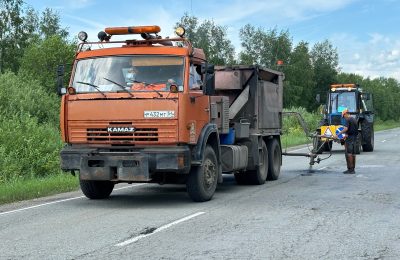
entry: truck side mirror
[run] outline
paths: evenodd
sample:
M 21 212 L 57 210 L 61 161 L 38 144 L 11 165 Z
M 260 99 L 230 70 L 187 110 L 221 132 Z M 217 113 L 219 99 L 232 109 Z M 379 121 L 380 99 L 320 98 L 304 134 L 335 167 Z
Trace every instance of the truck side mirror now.
M 213 64 L 204 64 L 204 62 L 201 66 L 201 74 L 214 74 L 215 71 L 214 66 Z
M 65 88 L 63 83 L 64 79 L 65 68 L 64 65 L 58 65 L 57 70 L 57 92 L 60 96 L 64 94 L 66 94 L 66 88 Z
M 215 74 L 206 74 L 206 82 L 204 87 L 203 88 L 203 94 L 206 95 L 213 95 L 215 92 Z
M 206 79 L 205 85 L 203 88 L 203 94 L 206 95 L 213 95 L 215 92 L 215 76 L 214 71 L 215 73 L 214 65 L 212 64 L 202 64 L 201 68 L 202 74 L 204 71 L 205 75 L 205 79 Z
M 320 94 L 316 94 L 316 95 L 315 99 L 317 103 L 320 103 L 321 99 L 320 101 Z

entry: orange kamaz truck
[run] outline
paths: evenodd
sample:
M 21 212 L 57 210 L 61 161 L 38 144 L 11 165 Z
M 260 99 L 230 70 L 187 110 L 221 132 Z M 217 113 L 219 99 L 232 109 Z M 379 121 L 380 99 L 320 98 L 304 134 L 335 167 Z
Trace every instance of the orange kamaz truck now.
M 185 184 L 190 198 L 195 201 L 206 201 L 211 199 L 218 184 L 223 181 L 223 174 L 234 174 L 237 183 L 264 184 L 267 179 L 276 180 L 279 176 L 281 164 L 282 86 L 284 75 L 280 72 L 256 66 L 239 66 L 215 67 L 207 62 L 203 51 L 194 47 L 184 36 L 184 30 L 181 26 L 176 29 L 177 38 L 161 38 L 159 26 L 109 27 L 98 34 L 99 42 L 87 42 L 87 35 L 84 31 L 79 34 L 80 39 L 68 86 L 63 85 L 63 66 L 59 67 L 58 89 L 62 96 L 60 119 L 62 139 L 66 144 L 61 153 L 61 168 L 74 174 L 78 172 L 82 191 L 89 199 L 103 199 L 109 197 L 115 184 L 144 182 L 155 183 L 174 183 Z M 132 39 L 121 41 L 111 41 L 114 35 L 126 35 Z

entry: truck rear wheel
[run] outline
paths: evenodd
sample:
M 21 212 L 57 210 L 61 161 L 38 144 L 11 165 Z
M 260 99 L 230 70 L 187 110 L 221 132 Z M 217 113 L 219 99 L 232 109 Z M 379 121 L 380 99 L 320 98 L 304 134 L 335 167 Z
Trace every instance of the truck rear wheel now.
M 92 199 L 103 199 L 108 198 L 111 193 L 112 192 L 114 187 L 114 183 L 110 181 L 104 181 L 84 180 L 80 180 L 80 186 L 82 191 L 87 198 Z
M 270 180 L 277 180 L 279 177 L 281 165 L 281 151 L 280 146 L 277 140 L 274 138 L 268 142 L 268 147 L 267 145 L 268 151 L 268 172 L 267 179 Z
M 202 202 L 210 200 L 214 194 L 216 189 L 218 178 L 218 164 L 216 155 L 213 149 L 210 145 L 207 145 L 205 149 L 202 164 L 202 166 L 193 167 L 190 172 L 188 178 L 186 185 L 188 193 L 191 199 L 196 202 Z
M 259 152 L 259 157 L 260 165 L 256 166 L 256 169 L 253 171 L 249 171 L 245 174 L 249 177 L 250 184 L 260 185 L 264 184 L 267 178 L 268 174 L 268 165 L 269 159 L 267 146 L 264 141 L 260 141 L 262 142 L 262 148 Z
M 365 141 L 365 142 L 362 146 L 364 152 L 372 152 L 374 149 L 374 131 L 373 126 L 374 125 L 365 123 L 366 124 L 362 124 L 362 131 L 363 141 Z

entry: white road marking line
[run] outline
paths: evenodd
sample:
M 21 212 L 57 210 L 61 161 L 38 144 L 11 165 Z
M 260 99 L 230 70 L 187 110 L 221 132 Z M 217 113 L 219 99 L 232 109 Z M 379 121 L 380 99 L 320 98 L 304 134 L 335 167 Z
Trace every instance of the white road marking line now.
M 323 166 L 325 167 L 322 167 L 316 170 L 323 170 L 329 167 L 327 166 Z
M 385 140 L 380 141 L 383 143 L 387 141 Z
M 36 208 L 49 205 L 55 204 L 68 201 L 80 199 L 86 197 L 84 196 L 79 196 L 77 197 L 76 197 L 65 199 L 54 201 L 37 205 L 23 208 L 18 209 L 9 211 L 3 212 L 0 213 L 0 216 L 18 212 Z M 114 191 L 119 190 L 125 189 L 138 186 L 144 185 L 147 183 L 139 183 L 141 184 L 137 184 L 114 189 Z
M 206 213 L 204 212 L 198 212 L 196 213 L 177 220 L 168 224 L 162 226 L 156 229 L 151 233 L 146 234 L 142 234 L 127 240 L 117 244 L 114 246 L 121 247 L 122 247 L 138 241 L 142 239 L 143 238 L 147 237 L 164 230 L 169 228 L 180 223 L 191 219 L 201 215 Z
M 361 165 L 356 167 L 360 168 L 382 168 L 386 166 L 384 165 Z
M 300 151 L 306 149 L 308 149 L 308 147 L 302 147 L 304 148 L 300 148 L 295 150 L 288 151 L 289 153 L 294 152 Z

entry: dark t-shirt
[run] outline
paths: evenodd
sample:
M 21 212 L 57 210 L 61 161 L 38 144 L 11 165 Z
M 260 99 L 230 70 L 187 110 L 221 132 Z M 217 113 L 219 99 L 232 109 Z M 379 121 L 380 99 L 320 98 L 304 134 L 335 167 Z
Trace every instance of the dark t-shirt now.
M 348 128 L 347 133 L 347 134 L 349 138 L 353 138 L 357 137 L 358 133 L 358 128 L 356 119 L 352 117 L 350 117 L 348 121 L 346 119 L 346 127 Z

